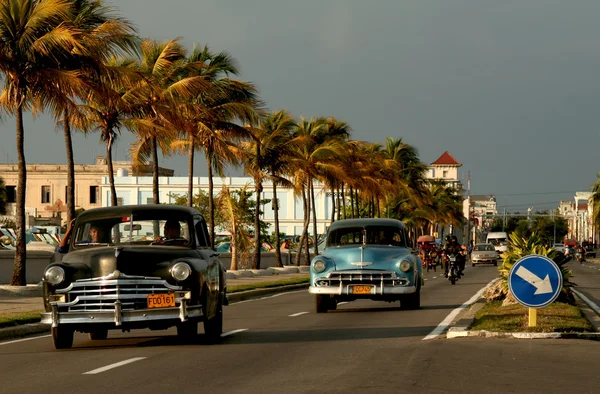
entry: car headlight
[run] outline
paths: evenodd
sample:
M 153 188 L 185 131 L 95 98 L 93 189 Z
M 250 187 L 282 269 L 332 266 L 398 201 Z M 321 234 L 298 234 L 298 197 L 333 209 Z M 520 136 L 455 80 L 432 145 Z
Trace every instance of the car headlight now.
M 316 260 L 313 264 L 313 268 L 315 272 L 319 273 L 323 272 L 326 268 L 326 265 L 324 261 L 320 260 Z
M 187 279 L 190 275 L 191 273 L 191 268 L 187 263 L 179 262 L 172 266 L 171 270 L 171 274 L 174 279 L 178 281 L 183 281 Z
M 52 266 L 46 270 L 44 274 L 44 278 L 46 282 L 52 285 L 56 285 L 59 284 L 64 281 L 65 277 L 65 273 L 64 269 L 58 266 Z
M 411 264 L 409 261 L 405 260 L 404 260 L 400 262 L 399 266 L 400 270 L 404 272 L 408 272 L 411 268 Z

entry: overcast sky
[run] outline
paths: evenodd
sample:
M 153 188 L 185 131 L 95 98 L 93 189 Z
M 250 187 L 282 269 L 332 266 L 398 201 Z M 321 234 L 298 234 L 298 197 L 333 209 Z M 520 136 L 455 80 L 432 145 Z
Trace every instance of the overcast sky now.
M 334 116 L 352 125 L 352 139 L 383 142 L 386 136 L 400 138 L 417 148 L 423 161 L 429 164 L 447 150 L 462 164 L 461 177 L 464 183 L 470 170 L 472 194 L 496 194 L 500 209 L 524 210 L 528 205 L 540 210 L 555 207 L 560 199 L 571 199 L 575 191 L 587 191 L 600 170 L 598 120 L 600 112 L 600 1 L 596 0 L 301 0 L 121 0 L 112 2 L 138 27 L 141 36 L 163 41 L 179 36 L 189 49 L 195 41 L 216 51 L 227 50 L 240 64 L 242 79 L 255 83 L 270 110 L 285 108 L 297 117 Z M 66 163 L 62 132 L 54 132 L 53 122 L 43 116 L 34 121 L 26 114 L 26 158 L 29 163 Z M 76 163 L 92 163 L 94 156 L 105 154 L 98 135 L 78 136 L 74 138 Z M 0 126 L 0 162 L 16 162 L 14 119 L 6 116 Z M 185 157 L 161 159 L 161 165 L 175 169 L 177 175 L 188 175 Z M 115 160 L 125 160 L 131 136 L 125 131 L 115 150 Z M 196 161 L 195 175 L 206 175 L 204 159 Z

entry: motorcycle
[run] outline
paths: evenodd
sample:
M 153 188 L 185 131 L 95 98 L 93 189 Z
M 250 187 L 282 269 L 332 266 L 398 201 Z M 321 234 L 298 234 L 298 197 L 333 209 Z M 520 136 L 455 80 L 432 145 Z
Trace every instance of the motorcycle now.
M 454 285 L 458 279 L 460 279 L 460 274 L 459 270 L 458 257 L 456 254 L 451 254 L 447 256 L 448 260 L 447 264 L 449 264 L 448 269 L 448 280 L 452 283 L 450 284 Z

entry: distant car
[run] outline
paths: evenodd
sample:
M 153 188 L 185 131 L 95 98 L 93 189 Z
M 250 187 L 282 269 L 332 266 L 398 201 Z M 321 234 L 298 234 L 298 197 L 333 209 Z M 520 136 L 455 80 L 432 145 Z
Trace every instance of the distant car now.
M 392 302 L 399 301 L 402 309 L 418 309 L 420 305 L 420 293 L 423 282 L 421 258 L 411 253 L 405 226 L 401 221 L 393 219 L 382 219 L 367 218 L 341 220 L 334 222 L 328 230 L 324 248 L 321 254 L 312 259 L 310 271 L 310 282 L 309 293 L 315 295 L 317 313 L 324 313 L 337 307 L 339 301 L 353 301 L 359 299 L 368 299 Z
M 471 263 L 473 267 L 477 264 L 485 263 L 488 264 L 492 264 L 497 267 L 498 255 L 496 250 L 493 244 L 489 243 L 484 243 L 482 244 L 477 244 L 475 245 L 471 254 Z
M 190 338 L 197 336 L 199 322 L 203 322 L 206 336 L 210 341 L 217 341 L 222 332 L 223 306 L 226 302 L 225 270 L 218 259 L 218 255 L 210 246 L 206 222 L 196 209 L 172 205 L 134 205 L 91 209 L 80 213 L 73 228 L 68 250 L 60 262 L 50 264 L 43 273 L 43 298 L 45 309 L 40 322 L 50 324 L 54 346 L 58 349 L 72 347 L 74 331 L 89 333 L 90 339 L 106 339 L 109 330 L 124 330 L 147 328 L 159 330 L 175 326 L 179 337 Z M 179 223 L 179 234 L 167 237 L 159 236 L 167 221 Z M 96 239 L 90 240 L 91 230 L 99 234 Z
M 560 252 L 564 253 L 565 249 L 565 245 L 562 243 L 554 243 L 552 248 L 557 251 Z

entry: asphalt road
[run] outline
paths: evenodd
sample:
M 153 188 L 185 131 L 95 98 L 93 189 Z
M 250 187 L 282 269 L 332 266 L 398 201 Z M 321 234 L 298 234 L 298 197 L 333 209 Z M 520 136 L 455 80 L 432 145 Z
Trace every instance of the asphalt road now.
M 186 344 L 178 342 L 174 330 L 153 332 L 144 330 L 127 333 L 111 332 L 106 341 L 90 341 L 82 334 L 77 334 L 73 350 L 54 351 L 50 337 L 44 337 L 0 343 L 0 393 L 47 393 L 62 392 L 85 393 L 158 393 L 167 392 L 190 393 L 450 393 L 597 393 L 599 380 L 600 343 L 580 340 L 532 340 L 467 338 L 447 340 L 440 338 L 424 340 L 456 308 L 468 300 L 498 274 L 493 266 L 467 268 L 465 278 L 453 286 L 438 273 L 428 273 L 422 296 L 422 309 L 414 311 L 401 311 L 398 304 L 363 301 L 340 305 L 337 311 L 317 315 L 314 311 L 314 299 L 305 290 L 236 303 L 225 308 L 225 330 L 228 334 L 219 345 L 207 345 L 200 334 L 197 342 Z

